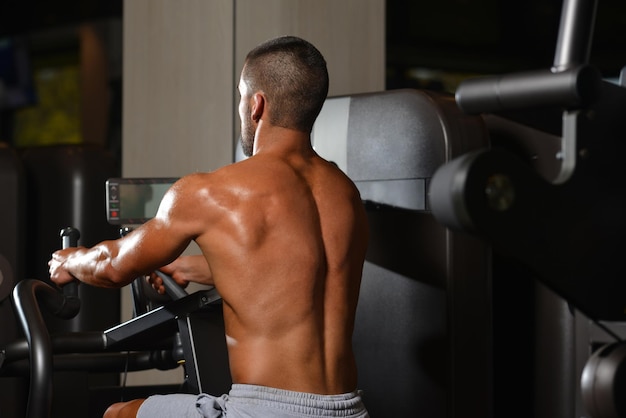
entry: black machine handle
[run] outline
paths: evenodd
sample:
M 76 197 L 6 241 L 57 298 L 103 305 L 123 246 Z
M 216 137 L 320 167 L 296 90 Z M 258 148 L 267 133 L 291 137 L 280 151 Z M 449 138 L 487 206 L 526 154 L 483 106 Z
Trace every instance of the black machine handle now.
M 176 283 L 172 277 L 156 269 L 155 274 L 163 280 L 164 287 L 167 294 L 173 300 L 177 300 L 189 295 L 181 286 Z
M 60 231 L 61 243 L 61 248 L 64 249 L 72 247 L 77 247 L 80 236 L 79 230 L 71 227 L 67 227 Z M 64 295 L 69 298 L 75 298 L 80 304 L 78 297 L 78 284 L 79 282 L 75 280 L 63 286 L 62 290 Z
M 51 312 L 62 312 L 65 305 L 65 298 L 61 292 L 44 282 L 36 279 L 27 279 L 19 282 L 14 289 L 12 296 L 19 321 L 29 346 L 30 376 L 30 385 L 26 418 L 42 418 L 50 416 L 52 400 L 52 346 L 49 334 L 38 304 L 40 300 Z
M 27 279 L 19 282 L 15 287 L 12 294 L 13 303 L 20 324 L 29 346 L 30 380 L 29 394 L 26 418 L 42 418 L 50 416 L 52 401 L 52 387 L 53 355 L 51 339 L 41 312 L 40 304 L 44 306 L 51 314 L 63 319 L 71 319 L 80 311 L 80 302 L 78 298 L 76 283 L 72 286 L 63 288 L 63 292 L 43 281 L 34 279 Z M 78 230 L 68 228 L 67 234 L 63 234 L 63 245 L 71 243 L 76 244 L 78 237 Z

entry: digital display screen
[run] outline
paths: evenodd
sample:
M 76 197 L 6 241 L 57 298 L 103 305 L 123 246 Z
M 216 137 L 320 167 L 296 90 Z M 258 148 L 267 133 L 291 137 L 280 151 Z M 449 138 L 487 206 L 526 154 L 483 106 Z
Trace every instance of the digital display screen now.
M 110 224 L 121 225 L 137 225 L 145 222 L 155 216 L 163 196 L 178 178 L 116 178 L 107 180 L 106 184 L 107 220 Z

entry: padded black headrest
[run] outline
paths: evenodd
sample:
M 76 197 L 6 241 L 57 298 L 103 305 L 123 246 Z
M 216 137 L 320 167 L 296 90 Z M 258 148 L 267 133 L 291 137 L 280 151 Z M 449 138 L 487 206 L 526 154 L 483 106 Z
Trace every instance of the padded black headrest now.
M 429 179 L 437 168 L 445 162 L 452 144 L 484 142 L 486 131 L 480 118 L 465 115 L 460 111 L 451 95 L 421 90 L 404 89 L 328 98 L 314 126 L 312 140 L 315 150 L 323 157 L 334 162 L 355 182 L 361 193 L 363 200 L 413 210 L 428 210 L 427 192 Z

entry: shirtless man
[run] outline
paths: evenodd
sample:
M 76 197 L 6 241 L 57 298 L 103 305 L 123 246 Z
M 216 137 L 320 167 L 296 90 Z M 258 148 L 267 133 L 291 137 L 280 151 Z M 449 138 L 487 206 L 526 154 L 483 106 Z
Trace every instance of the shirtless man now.
M 352 347 L 352 335 L 363 265 L 368 239 L 368 225 L 360 196 L 354 184 L 337 167 L 314 153 L 309 136 L 329 90 L 326 62 L 317 49 L 302 39 L 284 36 L 259 45 L 247 55 L 238 86 L 243 149 L 250 158 L 209 173 L 194 174 L 181 178 L 166 194 L 155 217 L 122 239 L 103 242 L 89 249 L 81 247 L 56 251 L 49 263 L 51 278 L 59 286 L 76 279 L 93 286 L 120 287 L 160 267 L 182 285 L 192 281 L 215 286 L 223 299 L 225 328 L 233 386 L 229 394 L 218 398 L 207 395 L 168 395 L 112 405 L 104 417 L 161 417 L 238 416 L 238 410 L 256 417 L 329 416 L 367 417 L 357 386 L 357 372 Z M 178 258 L 192 239 L 198 244 L 203 256 Z M 153 279 L 153 285 L 158 288 L 161 283 Z

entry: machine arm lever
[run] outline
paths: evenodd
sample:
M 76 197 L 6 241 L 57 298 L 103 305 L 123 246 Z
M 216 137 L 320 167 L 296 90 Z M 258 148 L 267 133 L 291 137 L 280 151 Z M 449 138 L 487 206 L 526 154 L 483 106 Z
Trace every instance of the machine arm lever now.
M 601 75 L 594 67 L 587 65 L 581 65 L 574 68 L 556 72 L 549 70 L 540 70 L 494 76 L 480 77 L 466 80 L 459 85 L 455 95 L 458 106 L 467 114 L 473 114 L 553 107 L 571 109 L 587 106 L 598 99 L 601 88 Z

